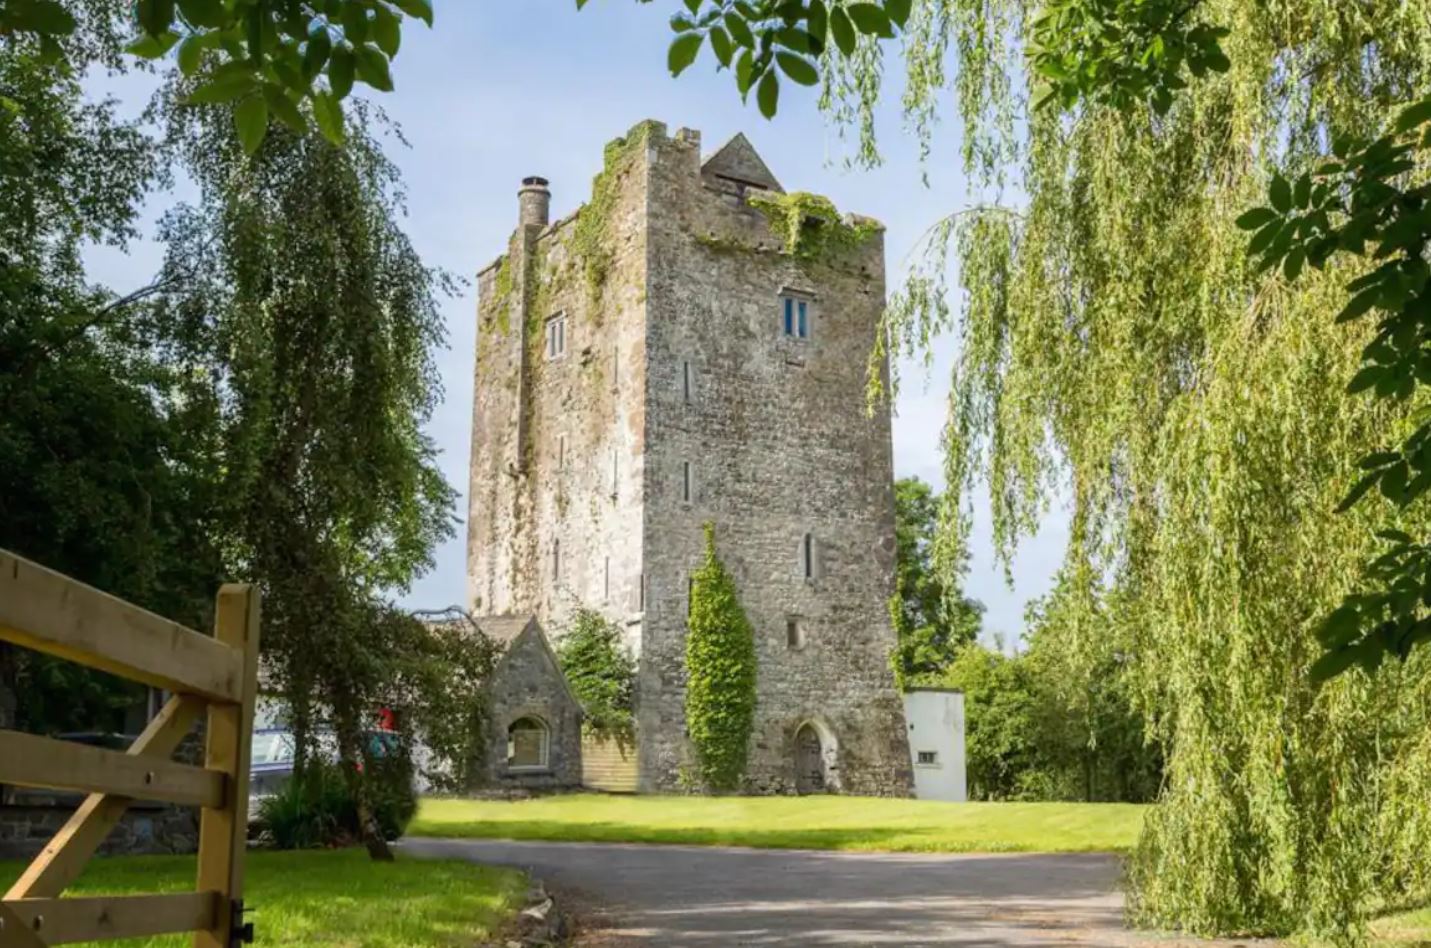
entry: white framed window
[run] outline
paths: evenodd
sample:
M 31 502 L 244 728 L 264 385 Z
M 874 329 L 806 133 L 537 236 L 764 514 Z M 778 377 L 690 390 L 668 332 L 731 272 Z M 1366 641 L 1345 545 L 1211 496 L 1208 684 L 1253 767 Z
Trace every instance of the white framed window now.
M 546 355 L 549 360 L 554 360 L 564 356 L 566 349 L 566 335 L 565 331 L 566 317 L 564 313 L 559 313 L 548 318 L 545 325 Z
M 693 479 L 692 466 L 690 461 L 682 461 L 682 501 L 689 504 L 692 500 L 693 492 Z
M 797 339 L 807 339 L 811 336 L 813 308 L 812 302 L 807 296 L 791 293 L 784 293 L 779 297 L 780 305 L 780 318 L 783 337 Z
M 529 769 L 544 769 L 548 767 L 549 753 L 549 731 L 546 725 L 538 718 L 527 716 L 514 721 L 508 728 L 507 753 L 507 763 L 509 768 L 514 770 Z

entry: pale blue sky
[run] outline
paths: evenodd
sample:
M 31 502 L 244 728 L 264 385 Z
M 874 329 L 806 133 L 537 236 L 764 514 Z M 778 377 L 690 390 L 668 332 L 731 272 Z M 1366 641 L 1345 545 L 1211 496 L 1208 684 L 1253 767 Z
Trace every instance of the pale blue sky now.
M 916 149 L 900 124 L 895 87 L 881 116 L 881 143 L 887 162 L 875 171 L 844 170 L 846 147 L 818 112 L 813 92 L 785 83 L 777 120 L 769 122 L 740 102 L 728 73 L 715 73 L 708 49 L 681 79 L 671 79 L 664 66 L 672 0 L 640 5 L 630 0 L 593 0 L 578 14 L 571 0 L 446 0 L 438 3 L 435 29 L 409 24 L 394 69 L 396 91 L 375 98 L 401 127 L 411 147 L 391 143 L 390 154 L 403 171 L 409 194 L 406 228 L 426 262 L 468 277 L 501 252 L 517 217 L 516 191 L 520 178 L 537 173 L 551 180 L 554 219 L 582 202 L 601 164 L 603 144 L 645 117 L 701 130 L 707 151 L 738 131 L 745 132 L 786 188 L 825 193 L 841 208 L 873 216 L 885 222 L 890 286 L 896 285 L 909 251 L 939 215 L 968 205 L 953 127 L 944 129 L 929 165 L 929 186 L 922 185 Z M 1025 543 L 1014 565 L 1012 590 L 993 561 L 984 499 L 978 498 L 968 593 L 987 604 L 986 629 L 1018 638 L 1025 601 L 1044 592 L 1060 560 L 1066 535 L 1065 518 L 1056 514 L 1039 537 Z M 466 494 L 475 324 L 475 283 L 470 280 L 461 295 L 444 303 L 450 347 L 439 356 L 446 397 L 430 425 L 447 479 Z M 938 449 L 954 341 L 944 339 L 926 385 L 923 370 L 908 366 L 894 421 L 895 472 L 941 483 Z M 464 525 L 438 552 L 436 569 L 419 580 L 405 602 L 433 608 L 464 600 Z M 89 255 L 93 278 L 121 292 L 143 284 L 157 268 L 161 248 L 141 240 L 126 256 L 100 249 Z M 153 84 L 150 77 L 131 76 L 94 82 L 137 113 Z M 175 196 L 152 201 L 150 219 Z

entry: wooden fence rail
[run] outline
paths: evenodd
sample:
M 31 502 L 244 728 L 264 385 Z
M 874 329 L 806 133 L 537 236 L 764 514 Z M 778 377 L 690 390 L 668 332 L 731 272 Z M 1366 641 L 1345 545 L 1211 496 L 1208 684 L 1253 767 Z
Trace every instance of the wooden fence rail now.
M 125 753 L 0 729 L 0 783 L 83 791 L 89 795 L 0 901 L 0 948 L 23 948 L 193 931 L 195 948 L 229 948 L 252 939 L 252 928 L 242 923 L 243 858 L 246 840 L 250 743 L 254 718 L 260 622 L 259 594 L 251 585 L 225 584 L 218 593 L 214 636 L 205 636 L 0 549 L 0 639 L 172 692 L 172 698 Z M 91 898 L 60 898 L 136 798 L 201 807 L 196 892 Z M 203 711 L 207 710 L 205 757 L 202 767 L 172 762 L 171 755 Z

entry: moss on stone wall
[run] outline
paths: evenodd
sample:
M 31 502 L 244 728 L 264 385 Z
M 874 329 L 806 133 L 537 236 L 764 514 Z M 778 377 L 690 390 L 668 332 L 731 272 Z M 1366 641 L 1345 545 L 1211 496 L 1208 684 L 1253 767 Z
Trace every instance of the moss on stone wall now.
M 587 284 L 591 312 L 596 322 L 601 318 L 600 298 L 615 256 L 611 228 L 612 219 L 620 193 L 620 180 L 630 165 L 633 156 L 640 153 L 657 123 L 646 121 L 636 125 L 624 136 L 606 144 L 602 171 L 593 180 L 592 197 L 579 211 L 573 236 L 572 248 L 581 262 Z
M 879 223 L 861 218 L 852 223 L 847 223 L 833 203 L 826 197 L 806 192 L 782 194 L 761 191 L 748 194 L 747 203 L 765 215 L 773 232 L 783 240 L 787 253 L 805 259 L 825 261 L 841 252 L 859 247 L 867 239 L 881 229 Z

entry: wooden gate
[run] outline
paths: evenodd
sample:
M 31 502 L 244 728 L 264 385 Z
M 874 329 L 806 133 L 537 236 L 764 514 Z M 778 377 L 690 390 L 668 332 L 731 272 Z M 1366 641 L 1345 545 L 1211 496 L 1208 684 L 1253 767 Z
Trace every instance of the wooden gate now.
M 100 669 L 172 693 L 161 711 L 125 753 L 0 729 L 0 783 L 84 792 L 89 795 L 0 901 L 0 948 L 32 948 L 76 942 L 194 931 L 196 948 L 227 948 L 252 940 L 252 927 L 242 924 L 243 861 L 246 842 L 250 745 L 254 715 L 260 620 L 259 592 L 251 586 L 226 584 L 217 595 L 214 637 L 205 636 L 0 549 L 0 640 Z M 74 881 L 134 798 L 201 807 L 196 891 L 187 893 L 60 899 L 61 892 Z M 207 714 L 205 761 L 202 767 L 172 762 L 171 755 L 205 710 Z

